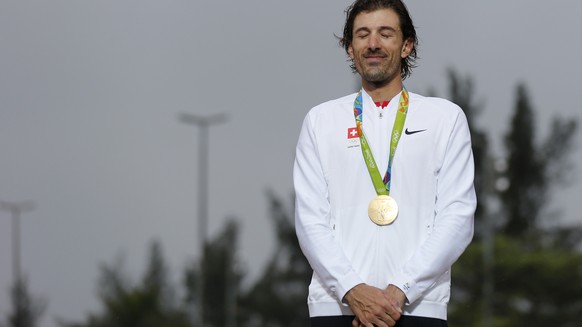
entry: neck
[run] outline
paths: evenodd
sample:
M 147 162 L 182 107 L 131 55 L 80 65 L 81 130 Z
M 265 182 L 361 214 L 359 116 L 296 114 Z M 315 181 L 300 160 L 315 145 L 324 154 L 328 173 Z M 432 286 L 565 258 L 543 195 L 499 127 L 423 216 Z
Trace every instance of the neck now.
M 371 82 L 362 80 L 362 87 L 371 98 L 376 102 L 390 101 L 393 97 L 400 93 L 402 89 L 402 81 L 399 75 L 398 78 L 395 78 L 390 81 L 382 82 Z

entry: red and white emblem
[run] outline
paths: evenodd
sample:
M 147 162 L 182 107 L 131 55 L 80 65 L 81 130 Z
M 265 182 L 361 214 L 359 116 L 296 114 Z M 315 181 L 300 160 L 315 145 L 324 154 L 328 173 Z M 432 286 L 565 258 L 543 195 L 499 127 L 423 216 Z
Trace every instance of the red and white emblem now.
M 354 138 L 359 138 L 359 135 L 357 127 L 352 127 L 354 128 L 348 128 L 348 134 L 347 138 L 349 139 Z

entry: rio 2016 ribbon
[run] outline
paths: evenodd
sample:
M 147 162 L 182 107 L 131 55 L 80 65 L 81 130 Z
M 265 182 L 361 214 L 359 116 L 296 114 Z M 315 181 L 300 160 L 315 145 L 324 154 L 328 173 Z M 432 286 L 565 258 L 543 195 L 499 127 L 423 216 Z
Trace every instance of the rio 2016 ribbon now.
M 368 213 L 372 221 L 379 225 L 387 225 L 391 223 L 396 219 L 398 212 L 398 208 L 394 199 L 389 196 L 390 191 L 391 171 L 394 155 L 401 136 L 408 109 L 409 97 L 408 92 L 403 87 L 399 101 L 398 109 L 393 127 L 390 143 L 390 150 L 388 167 L 384 178 L 382 179 L 369 145 L 363 132 L 362 123 L 363 110 L 362 99 L 362 89 L 358 94 L 354 102 L 354 114 L 361 144 L 362 153 L 376 192 L 377 197 L 372 200 L 368 208 Z

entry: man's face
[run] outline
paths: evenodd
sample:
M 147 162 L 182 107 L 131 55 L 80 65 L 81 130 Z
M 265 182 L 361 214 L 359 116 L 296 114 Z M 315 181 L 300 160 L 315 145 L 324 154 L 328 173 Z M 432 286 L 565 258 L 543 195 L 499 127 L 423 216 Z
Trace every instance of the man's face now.
M 348 54 L 353 61 L 358 72 L 364 81 L 375 83 L 387 83 L 400 76 L 401 59 L 409 55 L 412 49 L 412 42 L 404 42 L 398 15 L 391 9 L 381 9 L 375 11 L 367 12 L 363 12 L 357 15 L 354 21 L 352 42 L 348 49 Z

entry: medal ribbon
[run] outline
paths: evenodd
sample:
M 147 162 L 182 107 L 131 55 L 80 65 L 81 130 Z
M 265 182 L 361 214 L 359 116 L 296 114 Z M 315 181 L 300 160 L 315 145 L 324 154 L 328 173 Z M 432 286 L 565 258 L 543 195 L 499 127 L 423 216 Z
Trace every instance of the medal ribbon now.
M 398 109 L 393 127 L 391 138 L 389 159 L 387 171 L 383 179 L 382 179 L 369 145 L 363 132 L 362 123 L 363 111 L 362 90 L 360 90 L 354 102 L 354 114 L 361 144 L 361 148 L 364 159 L 376 191 L 377 195 L 389 195 L 390 191 L 391 173 L 392 164 L 395 152 L 401 136 L 408 109 L 409 99 L 409 95 L 405 88 L 403 87 L 399 101 Z

